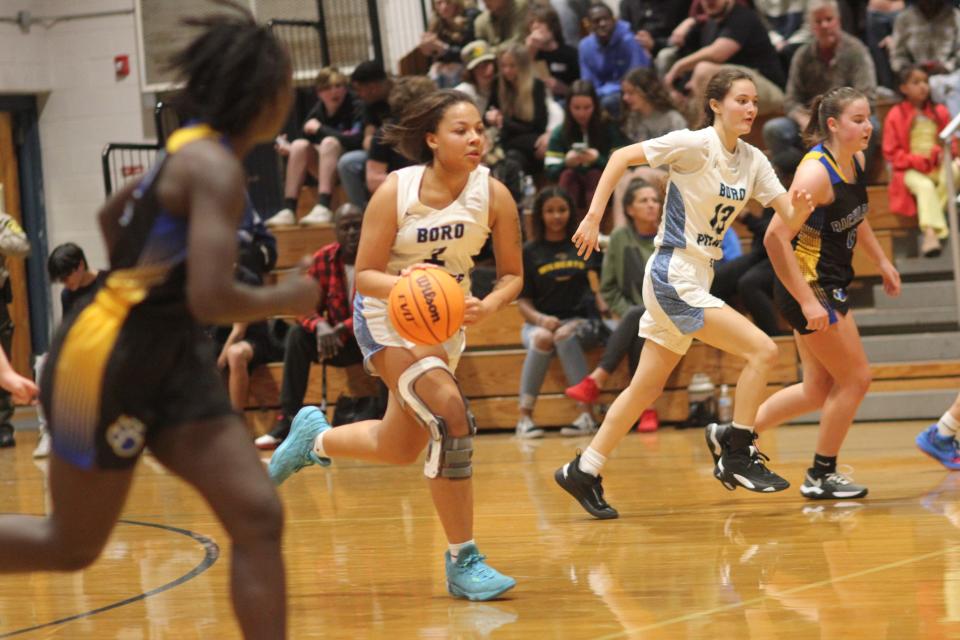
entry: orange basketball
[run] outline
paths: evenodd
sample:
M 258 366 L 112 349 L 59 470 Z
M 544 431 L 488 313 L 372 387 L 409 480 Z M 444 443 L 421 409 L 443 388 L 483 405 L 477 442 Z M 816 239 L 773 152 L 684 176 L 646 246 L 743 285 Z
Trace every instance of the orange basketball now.
M 439 268 L 416 268 L 397 282 L 391 291 L 388 304 L 390 320 L 397 332 L 405 339 L 420 345 L 433 345 L 442 343 L 456 333 L 463 323 L 465 302 L 463 293 L 456 279 Z

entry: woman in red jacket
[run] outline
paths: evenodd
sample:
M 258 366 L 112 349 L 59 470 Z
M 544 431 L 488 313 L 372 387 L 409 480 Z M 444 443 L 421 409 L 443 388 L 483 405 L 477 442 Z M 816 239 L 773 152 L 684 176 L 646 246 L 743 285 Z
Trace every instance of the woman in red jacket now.
M 944 213 L 946 201 L 945 168 L 942 164 L 942 151 L 938 134 L 949 122 L 950 116 L 945 106 L 931 101 L 928 74 L 921 66 L 911 66 L 901 70 L 899 90 L 905 99 L 889 111 L 885 120 L 883 138 L 883 155 L 891 165 L 893 173 L 889 186 L 889 205 L 894 212 L 907 216 L 918 216 L 923 238 L 921 251 L 924 256 L 933 257 L 941 253 L 941 240 L 947 237 L 948 231 Z M 954 160 L 954 172 L 956 176 L 960 161 Z

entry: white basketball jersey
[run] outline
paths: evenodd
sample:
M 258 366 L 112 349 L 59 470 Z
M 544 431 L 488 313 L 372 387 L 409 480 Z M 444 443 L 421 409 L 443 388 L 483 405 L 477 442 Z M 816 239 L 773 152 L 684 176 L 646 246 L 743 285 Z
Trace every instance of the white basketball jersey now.
M 463 190 L 453 202 L 439 211 L 423 204 L 419 198 L 421 184 L 425 169 L 425 165 L 415 165 L 395 171 L 398 179 L 397 206 L 398 232 L 390 253 L 386 272 L 394 275 L 414 263 L 429 263 L 436 264 L 458 280 L 465 295 L 470 293 L 470 272 L 474 264 L 473 257 L 479 253 L 490 233 L 488 222 L 489 198 L 489 169 L 481 165 L 472 171 Z
M 785 191 L 766 156 L 752 145 L 738 139 L 736 150 L 732 153 L 724 148 L 713 126 L 694 131 L 680 130 L 640 143 L 651 167 L 669 165 L 669 179 L 662 218 L 654 246 L 685 250 L 698 257 L 719 260 L 722 256 L 721 244 L 724 234 L 749 200 L 755 199 L 765 206 Z

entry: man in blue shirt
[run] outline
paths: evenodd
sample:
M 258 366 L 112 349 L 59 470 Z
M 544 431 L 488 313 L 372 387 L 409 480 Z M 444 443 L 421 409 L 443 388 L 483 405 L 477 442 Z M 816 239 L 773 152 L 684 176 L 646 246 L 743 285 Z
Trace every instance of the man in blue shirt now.
M 582 78 L 593 82 L 604 108 L 614 118 L 619 117 L 621 96 L 621 81 L 626 72 L 636 67 L 650 67 L 650 59 L 647 53 L 636 40 L 629 24 L 621 20 L 616 20 L 610 7 L 600 1 L 595 1 L 590 5 L 588 16 L 592 34 L 582 39 L 579 45 L 579 59 Z

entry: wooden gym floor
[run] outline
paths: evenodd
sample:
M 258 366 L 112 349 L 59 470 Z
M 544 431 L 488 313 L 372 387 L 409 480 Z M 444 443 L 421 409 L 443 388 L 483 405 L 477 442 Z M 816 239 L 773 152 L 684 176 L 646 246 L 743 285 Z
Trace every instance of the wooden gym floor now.
M 794 486 L 774 496 L 725 491 L 713 477 L 700 432 L 670 430 L 628 436 L 606 470 L 607 497 L 622 513 L 618 521 L 591 520 L 553 483 L 552 472 L 588 441 L 551 435 L 539 442 L 520 442 L 507 435 L 480 435 L 475 459 L 477 540 L 494 565 L 517 578 L 518 586 L 499 602 L 471 603 L 446 596 L 441 558 L 445 543 L 418 466 L 395 468 L 348 462 L 304 470 L 279 489 L 288 514 L 284 545 L 288 571 L 290 638 L 418 638 L 425 640 L 483 638 L 670 639 L 862 638 L 867 639 L 960 638 L 960 474 L 950 474 L 917 451 L 912 441 L 923 423 L 856 424 L 841 460 L 855 467 L 855 478 L 871 487 L 870 497 L 855 503 L 818 503 L 802 500 L 797 489 L 813 449 L 814 427 L 789 426 L 763 439 L 763 449 Z M 0 577 L 0 638 L 133 639 L 239 638 L 228 603 L 228 540 L 199 497 L 145 456 L 125 512 L 104 555 L 90 570 L 74 575 L 42 574 Z M 32 460 L 33 432 L 21 432 L 16 449 L 0 451 L 0 512 L 44 512 L 44 463 Z

